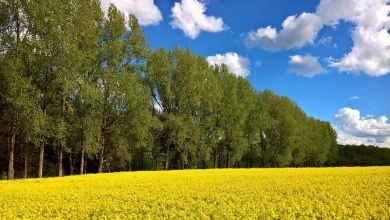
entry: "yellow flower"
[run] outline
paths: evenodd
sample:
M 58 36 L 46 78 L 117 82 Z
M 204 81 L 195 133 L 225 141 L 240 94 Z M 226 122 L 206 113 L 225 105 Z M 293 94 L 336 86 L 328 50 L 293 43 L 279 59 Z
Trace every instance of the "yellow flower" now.
M 18 180 L 12 181 L 0 181 L 0 219 L 187 219 L 311 219 L 315 218 L 330 219 L 390 219 L 390 167 L 358 167 L 354 168 L 290 168 L 268 169 L 234 169 L 127 172 L 108 174 L 96 174 L 58 178 Z

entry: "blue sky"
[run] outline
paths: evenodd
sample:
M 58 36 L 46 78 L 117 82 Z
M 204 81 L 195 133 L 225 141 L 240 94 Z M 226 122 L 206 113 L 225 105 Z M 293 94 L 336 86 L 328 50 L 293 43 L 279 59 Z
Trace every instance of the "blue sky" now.
M 159 48 L 188 47 L 195 53 L 210 57 L 209 62 L 231 62 L 236 65 L 237 71 L 245 70 L 246 77 L 258 91 L 269 89 L 280 95 L 288 96 L 300 106 L 308 115 L 331 122 L 339 133 L 339 143 L 371 144 L 382 146 L 390 146 L 390 125 L 386 118 L 390 116 L 390 20 L 389 16 L 390 8 L 388 0 L 319 0 L 315 1 L 299 0 L 290 1 L 280 0 L 203 0 L 110 0 L 103 0 L 103 2 L 111 2 L 124 12 L 135 14 L 139 19 L 149 43 L 153 49 Z M 228 51 L 236 56 L 227 56 Z M 219 53 L 220 57 L 212 57 Z

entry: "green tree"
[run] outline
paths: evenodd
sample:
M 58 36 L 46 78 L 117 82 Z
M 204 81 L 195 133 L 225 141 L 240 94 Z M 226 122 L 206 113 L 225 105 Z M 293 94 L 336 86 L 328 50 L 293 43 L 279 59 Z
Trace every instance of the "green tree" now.
M 163 125 L 163 130 L 160 139 L 160 150 L 163 154 L 165 158 L 165 169 L 174 168 L 197 167 L 205 167 L 210 156 L 210 151 L 216 144 L 216 136 L 217 132 L 216 123 L 217 105 L 219 101 L 220 94 L 218 79 L 209 66 L 204 57 L 194 55 L 188 50 L 182 50 L 176 47 L 173 51 L 168 52 L 163 49 L 158 50 L 152 54 L 148 62 L 147 80 L 153 95 L 154 102 L 162 111 L 158 114 Z
M 98 89 L 98 78 L 97 69 L 101 66 L 103 61 L 99 55 L 99 42 L 102 29 L 103 14 L 101 11 L 99 1 L 93 0 L 84 0 L 74 5 L 71 30 L 72 34 L 70 36 L 72 47 L 72 52 L 69 58 L 72 64 L 69 69 L 70 85 L 67 94 L 67 99 L 69 104 L 68 125 L 69 123 L 67 140 L 68 144 L 74 148 L 68 148 L 69 156 L 71 160 L 70 164 L 73 165 L 73 153 L 76 152 L 80 154 L 79 173 L 82 174 L 87 171 L 84 169 L 86 156 L 91 157 L 95 156 L 99 148 L 101 140 L 100 129 L 101 116 L 99 109 L 102 99 Z M 73 167 L 69 169 L 73 171 Z
M 261 103 L 260 110 L 262 118 L 262 122 L 261 126 L 262 128 L 260 142 L 260 166 L 263 167 L 284 166 L 289 164 L 291 157 L 291 149 L 289 143 L 289 138 L 291 134 L 292 125 L 290 120 L 291 116 L 289 112 L 291 104 L 292 104 L 287 97 L 278 97 L 269 91 L 265 91 L 260 94 L 260 101 Z
M 72 10 L 72 3 L 69 1 L 28 1 L 28 8 L 27 12 L 29 25 L 27 34 L 31 42 L 30 51 L 32 51 L 29 66 L 29 71 L 33 82 L 39 94 L 41 111 L 45 122 L 40 142 L 39 152 L 38 177 L 42 177 L 43 173 L 43 168 L 45 145 L 50 144 L 53 146 L 58 146 L 62 149 L 66 132 L 66 123 L 63 118 L 65 114 L 65 95 L 68 90 L 69 70 L 70 63 L 68 61 L 68 56 L 71 51 L 70 40 L 69 36 L 73 33 L 69 32 L 70 24 L 69 19 L 66 19 Z M 58 169 L 58 174 L 61 174 L 62 169 Z
M 0 86 L 1 90 L 0 101 L 3 109 L 3 113 L 0 119 L 3 131 L 7 137 L 8 153 L 8 172 L 7 170 L 8 179 L 14 179 L 14 155 L 16 139 L 18 134 L 20 139 L 27 139 L 33 136 L 40 129 L 36 127 L 41 119 L 38 110 L 38 97 L 35 89 L 31 82 L 29 71 L 29 65 L 30 55 L 29 47 L 31 43 L 27 36 L 28 19 L 26 13 L 26 7 L 28 7 L 25 1 L 15 1 L 0 2 L 2 20 L 0 24 L 1 30 L 1 37 L 0 74 Z
M 100 49 L 103 62 L 98 71 L 99 76 L 98 83 L 98 87 L 102 97 L 101 113 L 102 117 L 101 129 L 102 145 L 99 158 L 99 166 L 98 171 L 102 172 L 106 161 L 106 167 L 109 168 L 110 157 L 110 153 L 114 154 L 115 150 L 120 144 L 121 136 L 125 136 L 126 142 L 139 138 L 140 141 L 146 137 L 145 132 L 149 130 L 147 126 L 145 130 L 138 130 L 139 133 L 130 134 L 138 131 L 126 131 L 126 129 L 131 129 L 138 124 L 147 125 L 152 119 L 146 114 L 151 114 L 149 110 L 152 104 L 150 97 L 150 93 L 146 92 L 143 78 L 145 74 L 145 64 L 149 51 L 142 33 L 134 16 L 129 16 L 127 27 L 125 17 L 112 4 L 109 9 L 107 17 L 104 21 Z M 126 120 L 129 124 L 124 126 L 120 120 Z M 130 143 L 137 145 L 140 143 Z
M 260 141 L 262 136 L 263 126 L 262 128 L 263 122 L 261 107 L 262 103 L 261 102 L 261 93 L 255 93 L 252 99 L 254 99 L 250 105 L 251 107 L 248 109 L 249 113 L 246 121 L 245 122 L 245 134 L 247 139 L 246 141 L 247 145 L 246 154 L 245 158 L 247 167 L 254 167 L 254 162 L 260 155 Z
M 245 151 L 247 138 L 244 132 L 245 121 L 247 120 L 248 114 L 253 101 L 253 89 L 247 81 L 241 77 L 236 76 L 228 70 L 227 66 L 223 65 L 220 67 L 214 67 L 222 89 L 221 103 L 218 107 L 218 115 L 217 124 L 220 129 L 220 134 L 218 138 L 219 142 L 218 152 L 218 167 L 221 167 L 223 162 L 223 157 L 227 157 L 224 163 L 226 167 L 229 167 L 240 160 Z

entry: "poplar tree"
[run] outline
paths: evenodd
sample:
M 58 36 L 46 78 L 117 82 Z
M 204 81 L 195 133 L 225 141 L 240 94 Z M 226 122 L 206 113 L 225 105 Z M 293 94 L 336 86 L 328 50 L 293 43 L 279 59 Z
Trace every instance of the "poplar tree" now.
M 102 102 L 100 107 L 100 111 L 102 116 L 101 129 L 102 142 L 100 151 L 98 172 L 103 172 L 104 166 L 110 169 L 110 161 L 111 157 L 120 145 L 120 141 L 126 139 L 128 149 L 135 145 L 139 145 L 146 137 L 147 132 L 152 125 L 151 113 L 149 110 L 152 105 L 151 97 L 145 88 L 144 76 L 145 74 L 145 64 L 149 51 L 144 37 L 138 25 L 137 19 L 133 16 L 126 17 L 116 9 L 114 5 L 110 5 L 107 16 L 103 22 L 103 30 L 101 34 L 100 55 L 103 61 L 98 70 L 98 78 L 97 85 L 102 97 Z M 137 130 L 132 126 L 145 126 Z M 126 129 L 135 129 L 131 132 Z M 124 139 L 120 138 L 125 135 Z
M 69 114 L 68 118 L 70 126 L 67 138 L 67 144 L 73 147 L 68 148 L 68 154 L 71 173 L 73 173 L 73 164 L 75 163 L 74 154 L 79 154 L 79 173 L 82 174 L 86 172 L 84 168 L 87 157 L 94 157 L 97 153 L 101 142 L 100 123 L 102 119 L 99 111 L 99 107 L 102 99 L 98 89 L 98 70 L 103 62 L 99 52 L 100 45 L 99 42 L 102 29 L 103 14 L 100 8 L 100 2 L 96 0 L 84 0 L 74 5 L 72 21 L 72 33 L 71 37 L 72 48 L 71 85 L 67 95 L 69 102 Z
M 39 120 L 41 120 L 38 110 L 38 97 L 31 80 L 31 67 L 29 62 L 31 61 L 31 43 L 28 30 L 29 23 L 28 16 L 28 5 L 26 1 L 14 0 L 0 3 L 1 13 L 2 18 L 0 24 L 1 37 L 0 48 L 0 86 L 1 90 L 0 101 L 2 107 L 1 122 L 2 131 L 7 138 L 8 158 L 8 164 L 7 175 L 8 179 L 14 179 L 14 154 L 17 136 L 22 144 L 27 141 L 29 137 L 33 137 L 34 133 L 38 132 Z

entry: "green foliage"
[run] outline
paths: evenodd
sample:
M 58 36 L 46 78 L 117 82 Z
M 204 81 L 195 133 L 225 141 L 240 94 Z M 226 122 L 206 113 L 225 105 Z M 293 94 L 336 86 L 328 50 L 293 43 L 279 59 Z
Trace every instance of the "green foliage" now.
M 390 165 L 390 148 L 381 148 L 373 146 L 368 146 L 362 145 L 358 146 L 354 145 L 338 145 L 337 147 L 339 152 L 337 157 L 333 164 L 333 165 L 344 166 L 377 166 Z
M 320 166 L 338 164 L 355 164 L 351 158 L 360 151 L 337 147 L 335 132 L 330 124 L 307 116 L 296 104 L 286 97 L 277 95 L 268 90 L 257 92 L 247 80 L 231 73 L 226 65 L 210 66 L 204 57 L 194 54 L 188 49 L 175 48 L 171 50 L 161 49 L 151 51 L 135 16 L 123 14 L 111 4 L 107 15 L 103 15 L 99 0 L 63 1 L 37 1 L 11 0 L 0 2 L 0 152 L 11 152 L 15 147 L 34 146 L 31 151 L 16 151 L 18 165 L 25 158 L 42 164 L 43 160 L 39 154 L 48 159 L 45 173 L 53 174 L 55 169 L 62 170 L 63 159 L 66 173 L 84 172 L 84 167 L 89 171 L 116 171 L 134 169 L 174 169 L 243 166 L 246 161 L 246 167 Z M 356 164 L 382 164 L 369 159 L 359 159 Z M 0 163 L 0 170 L 5 170 L 4 163 Z M 372 152 L 376 159 L 380 155 Z M 15 163 L 9 159 L 8 164 Z
M 0 175 L 0 180 L 6 180 L 7 178 L 7 173 L 4 171 L 2 171 Z

